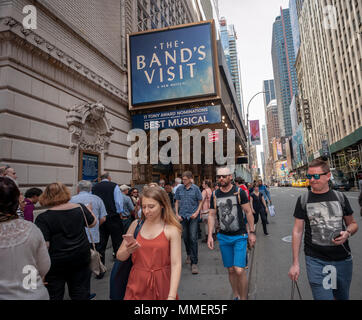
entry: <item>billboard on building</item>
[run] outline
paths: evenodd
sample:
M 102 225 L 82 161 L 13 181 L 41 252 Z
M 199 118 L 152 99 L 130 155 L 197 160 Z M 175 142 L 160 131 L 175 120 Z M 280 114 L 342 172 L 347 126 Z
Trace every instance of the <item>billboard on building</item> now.
M 287 177 L 289 174 L 289 169 L 288 165 L 287 160 L 282 160 L 284 161 L 278 161 L 275 163 L 275 167 L 278 179 L 282 179 Z
M 292 139 L 293 145 L 293 165 L 297 168 L 303 166 L 307 161 L 305 155 L 304 138 L 303 125 L 304 124 L 300 123 L 297 128 L 296 133 L 293 137 Z
M 280 140 L 278 140 L 277 143 L 277 152 L 278 158 L 281 158 L 283 154 L 282 144 Z
M 259 124 L 259 120 L 251 120 L 249 121 L 250 129 L 250 140 L 252 145 L 259 145 L 261 144 L 260 129 Z
M 204 22 L 135 33 L 128 35 L 129 106 L 131 110 L 141 109 L 159 106 L 165 106 L 182 103 L 201 101 L 219 98 L 220 87 L 219 82 L 214 20 Z

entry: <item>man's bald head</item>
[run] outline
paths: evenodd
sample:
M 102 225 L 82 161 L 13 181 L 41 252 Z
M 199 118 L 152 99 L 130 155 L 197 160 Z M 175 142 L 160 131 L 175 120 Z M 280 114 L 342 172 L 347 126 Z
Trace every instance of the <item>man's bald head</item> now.
M 221 167 L 223 168 L 218 168 L 217 171 L 217 175 L 232 175 L 232 174 L 231 170 L 227 167 Z
M 217 173 L 216 175 L 217 181 L 221 187 L 226 188 L 228 188 L 231 183 L 232 179 L 232 174 L 231 170 L 227 167 L 217 168 Z

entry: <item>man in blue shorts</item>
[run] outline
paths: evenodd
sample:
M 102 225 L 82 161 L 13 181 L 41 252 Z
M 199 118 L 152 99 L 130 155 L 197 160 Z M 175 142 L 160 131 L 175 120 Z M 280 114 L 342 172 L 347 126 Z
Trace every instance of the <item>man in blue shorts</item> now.
M 229 168 L 219 168 L 217 171 L 217 178 L 220 188 L 213 193 L 213 198 L 210 202 L 210 206 L 208 226 L 209 227 L 208 242 L 208 246 L 212 251 L 214 248 L 214 241 L 212 235 L 212 231 L 214 227 L 216 215 L 217 214 L 220 226 L 220 230 L 217 235 L 224 265 L 228 269 L 229 279 L 233 292 L 235 300 L 247 300 L 246 282 L 244 282 L 247 253 L 247 246 L 248 240 L 251 247 L 255 245 L 256 238 L 254 230 L 254 219 L 246 192 L 232 184 L 232 174 Z M 245 212 L 250 232 L 248 234 L 245 222 L 243 218 L 243 211 Z

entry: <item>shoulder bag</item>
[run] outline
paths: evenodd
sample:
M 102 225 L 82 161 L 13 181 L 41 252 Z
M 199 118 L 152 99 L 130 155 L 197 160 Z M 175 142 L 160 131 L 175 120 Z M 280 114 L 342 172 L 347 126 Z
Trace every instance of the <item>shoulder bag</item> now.
M 115 261 L 111 272 L 110 281 L 110 300 L 123 300 L 125 294 L 129 276 L 131 269 L 133 265 L 132 258 L 132 254 L 128 259 L 124 261 L 117 260 Z M 134 238 L 136 239 L 139 232 L 142 226 L 143 222 L 144 221 L 140 220 L 137 225 L 134 232 Z
M 100 253 L 96 250 L 93 238 L 83 209 L 81 205 L 80 205 L 86 225 L 89 231 L 90 239 L 91 237 L 92 245 L 93 249 L 90 249 L 91 256 L 90 267 L 91 271 L 96 275 L 106 272 L 107 268 L 106 267 L 102 262 Z

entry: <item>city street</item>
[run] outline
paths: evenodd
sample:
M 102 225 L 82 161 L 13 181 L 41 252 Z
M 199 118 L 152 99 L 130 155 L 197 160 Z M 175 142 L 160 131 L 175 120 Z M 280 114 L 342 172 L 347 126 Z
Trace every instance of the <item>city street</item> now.
M 247 250 L 248 300 L 290 300 L 293 283 L 288 276 L 292 263 L 292 235 L 296 200 L 311 187 L 316 193 L 299 213 L 308 212 L 308 268 L 315 299 L 348 299 L 348 294 L 339 280 L 340 289 L 335 296 L 321 288 L 337 274 L 351 276 L 351 262 L 342 246 L 348 236 L 353 259 L 353 274 L 349 298 L 354 301 L 362 298 L 362 218 L 360 214 L 359 191 L 362 187 L 362 20 L 362 1 L 237 0 L 141 0 L 80 1 L 74 0 L 31 1 L 0 0 L 0 267 L 5 270 L 0 277 L 0 300 L 89 300 L 110 300 L 110 277 L 115 260 L 112 250 L 120 250 L 118 257 L 123 259 L 136 250 L 134 272 L 128 283 L 127 300 L 177 299 L 215 301 L 246 297 L 246 291 L 238 285 L 244 275 L 237 267 L 244 266 L 246 233 L 255 247 Z M 204 230 L 198 242 L 198 264 L 195 260 L 197 216 L 205 217 L 213 207 L 217 213 L 218 229 L 222 234 L 212 251 L 204 241 Z M 252 211 L 261 215 L 256 229 L 246 228 L 240 206 L 249 202 L 238 188 L 251 192 Z M 343 190 L 351 205 L 357 225 L 347 217 L 348 229 L 342 232 L 341 198 L 329 193 L 329 188 Z M 300 254 L 300 276 L 298 282 L 303 301 L 313 299 L 306 271 L 303 239 Z M 88 267 L 90 240 L 104 258 L 107 269 L 102 279 L 89 278 L 89 270 L 105 270 L 94 253 Z M 127 231 L 130 221 L 141 217 L 145 222 L 138 245 Z M 264 199 L 270 195 L 276 212 L 265 229 Z M 177 230 L 180 226 L 175 217 L 180 220 L 193 264 L 186 264 L 186 248 Z M 182 263 L 181 277 L 169 266 Z M 230 267 L 231 288 L 228 269 L 223 266 L 220 245 L 226 265 Z M 309 261 L 309 254 L 324 261 Z M 293 280 L 298 270 L 294 266 L 291 273 Z M 342 261 L 331 266 L 326 260 Z
M 291 242 L 282 241 L 282 239 L 291 235 L 294 222 L 293 215 L 296 201 L 299 195 L 306 191 L 306 188 L 287 188 L 271 188 L 272 201 L 275 206 L 276 213 L 276 217 L 269 217 L 269 223 L 268 228 L 269 236 L 264 236 L 262 230 L 260 223 L 258 224 L 257 237 L 257 244 L 254 255 L 249 291 L 249 300 L 286 300 L 290 299 L 291 293 L 291 281 L 288 276 L 288 272 L 292 261 L 292 257 Z M 350 299 L 362 299 L 362 293 L 360 289 L 362 286 L 362 277 L 359 272 L 362 265 L 362 256 L 361 252 L 362 244 L 362 233 L 360 229 L 350 240 L 350 245 L 354 261 L 352 283 L 350 293 Z M 307 279 L 304 256 L 303 245 L 300 257 L 301 275 L 298 282 L 303 299 L 312 299 L 312 294 Z M 358 192 L 345 192 L 348 198 L 354 211 L 354 218 L 361 229 L 362 220 L 359 213 L 358 196 Z M 294 299 L 298 299 L 297 290 L 294 295 Z
M 291 280 L 287 277 L 292 258 L 290 237 L 292 232 L 294 220 L 293 214 L 296 201 L 299 195 L 307 190 L 303 188 L 271 188 L 271 193 L 276 212 L 276 217 L 269 217 L 269 223 L 268 228 L 269 236 L 264 236 L 259 221 L 257 229 L 257 245 L 254 251 L 254 257 L 249 260 L 251 276 L 249 286 L 249 300 L 289 300 L 291 293 Z M 183 245 L 183 258 L 182 273 L 179 290 L 179 297 L 183 300 L 230 300 L 232 295 L 226 270 L 223 266 L 217 241 L 215 251 L 209 250 L 206 244 L 199 241 L 199 275 L 191 274 L 190 266 L 184 263 L 185 253 Z M 354 270 L 351 291 L 351 299 L 362 299 L 362 294 L 360 290 L 362 286 L 362 278 L 358 272 L 362 265 L 362 256 L 361 252 L 362 234 L 361 229 L 350 241 L 354 262 Z M 97 293 L 96 300 L 109 300 L 109 279 L 113 261 L 111 254 L 111 247 L 109 242 L 106 259 L 109 270 L 102 280 L 92 279 L 92 292 Z M 307 279 L 305 267 L 304 253 L 302 249 L 301 254 L 301 273 L 299 285 L 303 299 L 313 299 Z M 358 192 L 345 192 L 354 211 L 354 217 L 360 226 L 362 221 L 359 215 Z M 298 298 L 296 291 L 294 298 Z

